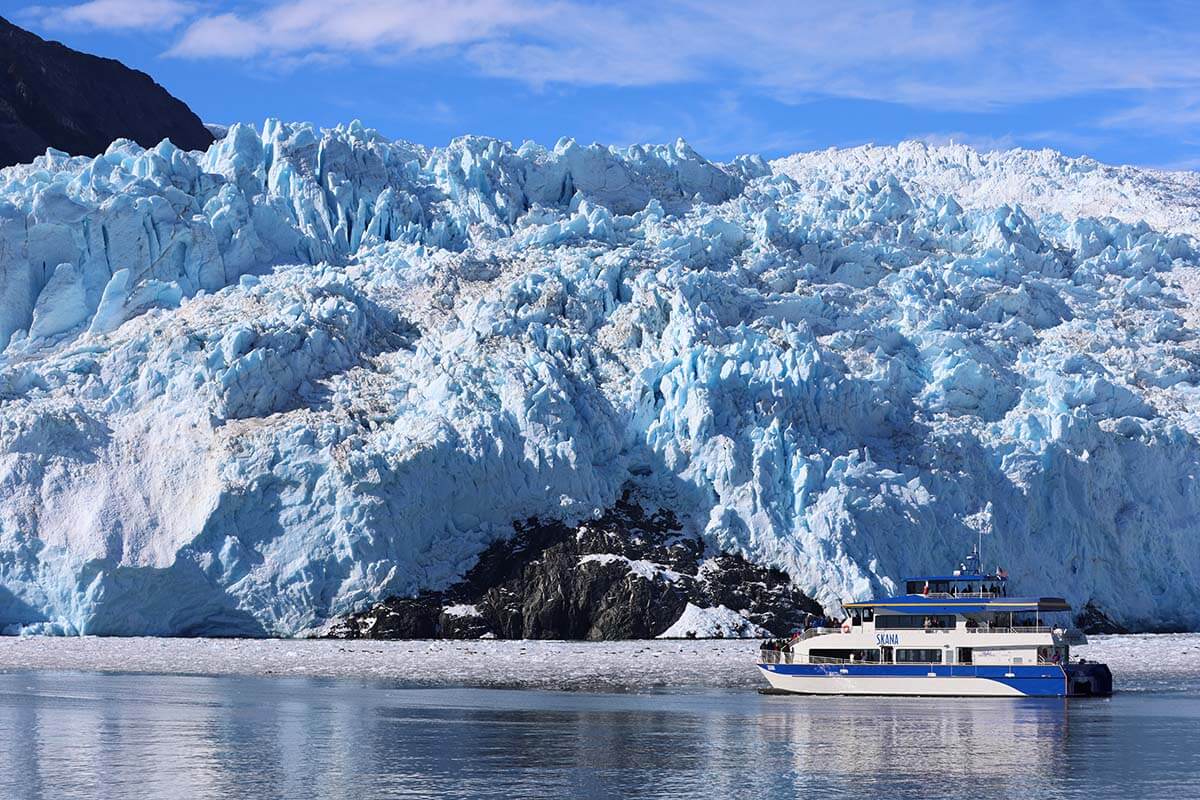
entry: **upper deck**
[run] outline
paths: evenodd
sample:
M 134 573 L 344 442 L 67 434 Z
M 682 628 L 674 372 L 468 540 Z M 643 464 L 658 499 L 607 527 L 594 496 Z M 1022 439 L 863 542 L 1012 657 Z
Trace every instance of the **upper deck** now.
M 875 613 L 912 614 L 926 615 L 988 613 L 996 612 L 1019 613 L 1048 613 L 1070 611 L 1070 606 L 1062 597 L 1010 597 L 1002 595 L 976 595 L 932 594 L 927 595 L 917 594 L 902 595 L 865 601 L 843 603 L 843 607 L 849 612 L 869 610 Z
M 1008 577 L 1006 572 L 998 567 L 994 573 L 986 573 L 981 570 L 981 559 L 976 546 L 951 574 L 930 575 L 909 577 L 904 580 L 906 594 L 936 597 L 1006 597 L 1008 593 Z

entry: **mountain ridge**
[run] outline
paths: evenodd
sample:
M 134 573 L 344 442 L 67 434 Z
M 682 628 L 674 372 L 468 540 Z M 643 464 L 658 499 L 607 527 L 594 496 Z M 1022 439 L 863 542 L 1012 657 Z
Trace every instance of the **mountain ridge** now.
M 0 90 L 0 167 L 26 162 L 52 148 L 76 155 L 95 156 L 103 152 L 114 140 L 126 138 L 151 147 L 166 139 L 186 150 L 207 148 L 214 139 L 197 116 L 145 73 L 125 66 L 122 62 L 73 50 L 58 42 L 45 40 L 0 16 L 0 74 L 6 76 Z

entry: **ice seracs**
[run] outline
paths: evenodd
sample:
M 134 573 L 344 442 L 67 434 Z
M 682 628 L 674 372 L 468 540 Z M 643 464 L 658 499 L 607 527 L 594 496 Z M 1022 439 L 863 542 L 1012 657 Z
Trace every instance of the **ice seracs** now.
M 15 632 L 294 635 L 379 599 L 452 584 L 519 519 L 585 520 L 630 491 L 651 507 L 669 509 L 711 545 L 787 571 L 805 593 L 827 604 L 892 591 L 894 579 L 952 558 L 970 532 L 963 521 L 992 503 L 996 557 L 1028 566 L 1012 582 L 1071 587 L 1073 606 L 1094 605 L 1127 627 L 1195 627 L 1200 583 L 1197 392 L 1196 257 L 1190 179 L 1033 153 L 988 157 L 930 148 L 826 152 L 768 164 L 752 157 L 714 165 L 683 144 L 612 148 L 561 141 L 553 149 L 471 137 L 434 149 L 388 140 L 357 123 L 331 130 L 271 121 L 261 128 L 234 126 L 205 153 L 119 142 L 95 160 L 49 154 L 0 174 L 0 623 Z M 987 194 L 999 174 L 1016 195 Z

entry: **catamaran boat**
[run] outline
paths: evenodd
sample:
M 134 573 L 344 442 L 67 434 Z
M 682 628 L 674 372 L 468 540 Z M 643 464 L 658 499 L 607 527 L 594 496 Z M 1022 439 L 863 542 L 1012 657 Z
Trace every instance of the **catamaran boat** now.
M 843 603 L 845 618 L 839 625 L 820 624 L 776 648 L 764 645 L 758 667 L 774 689 L 789 693 L 853 695 L 1065 697 L 1070 696 L 1106 696 L 1112 694 L 1112 677 L 1107 665 L 1070 659 L 1070 647 L 1086 644 L 1085 634 L 1070 627 L 1069 605 L 1060 597 L 1009 597 L 1007 573 L 999 569 L 993 574 L 982 573 L 977 547 L 953 574 L 906 579 L 906 594 L 868 601 Z

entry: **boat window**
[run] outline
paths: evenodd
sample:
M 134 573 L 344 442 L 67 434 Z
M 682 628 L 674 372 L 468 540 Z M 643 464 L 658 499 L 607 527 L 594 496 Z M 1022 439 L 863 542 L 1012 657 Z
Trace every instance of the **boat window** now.
M 942 663 L 942 655 L 940 649 L 933 648 L 931 649 L 897 649 L 895 653 L 895 659 L 896 663 Z
M 849 662 L 880 662 L 880 651 L 876 649 L 813 649 L 808 652 L 810 663 Z
M 875 621 L 876 629 L 923 629 L 927 627 L 941 629 L 955 629 L 956 619 L 954 615 L 898 615 L 889 614 L 878 616 Z M 928 620 L 929 626 L 925 625 Z

